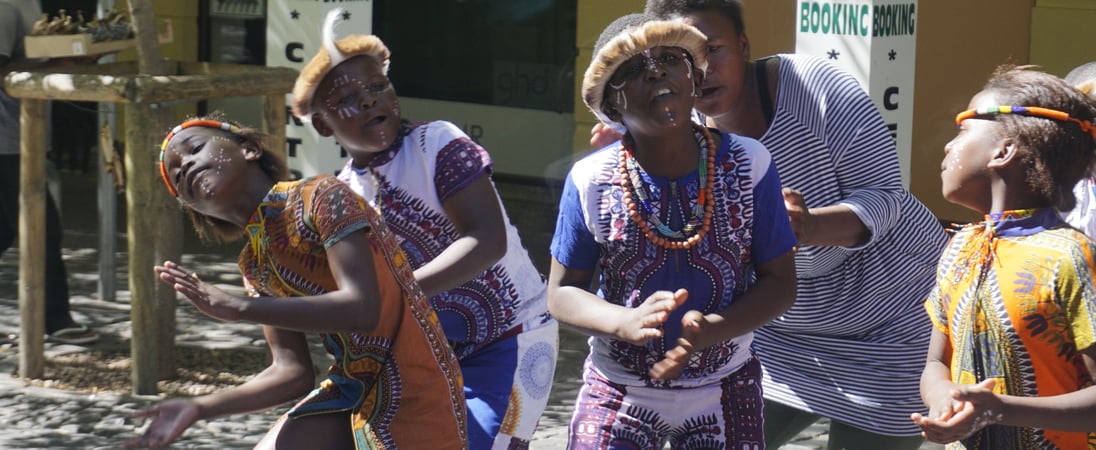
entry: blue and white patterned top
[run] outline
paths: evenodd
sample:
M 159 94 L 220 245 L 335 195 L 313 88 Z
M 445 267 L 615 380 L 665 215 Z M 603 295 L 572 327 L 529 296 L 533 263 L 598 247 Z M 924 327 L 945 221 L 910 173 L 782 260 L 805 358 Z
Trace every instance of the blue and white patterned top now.
M 664 249 L 649 240 L 629 216 L 622 197 L 618 168 L 619 141 L 576 162 L 564 185 L 557 224 L 551 247 L 552 256 L 566 267 L 581 270 L 597 270 L 600 275 L 598 295 L 612 303 L 635 308 L 655 291 L 685 288 L 690 292 L 686 303 L 671 314 L 664 326 L 664 336 L 639 347 L 616 339 L 590 337 L 592 366 L 610 381 L 625 385 L 663 387 L 690 387 L 714 383 L 740 369 L 751 357 L 752 334 L 746 334 L 696 353 L 691 359 L 680 378 L 667 382 L 652 382 L 646 372 L 674 345 L 681 332 L 681 318 L 686 311 L 695 309 L 707 314 L 724 309 L 750 287 L 755 277 L 754 268 L 793 249 L 795 242 L 780 191 L 780 179 L 768 153 L 756 140 L 723 133 L 716 157 L 713 191 L 715 211 L 710 230 L 696 246 L 688 249 Z M 698 196 L 699 182 L 698 172 L 673 180 L 650 175 L 641 169 L 640 174 L 655 213 L 672 228 L 679 229 Z
M 849 206 L 871 230 L 871 240 L 855 248 L 801 246 L 797 254 L 798 292 L 795 305 L 786 313 L 756 332 L 755 346 L 765 366 L 764 391 L 765 397 L 881 434 L 910 435 L 919 433 L 908 414 L 925 410 L 919 396 L 919 381 L 932 328 L 922 306 L 933 284 L 935 268 L 948 237 L 933 214 L 901 185 L 900 168 L 894 142 L 880 114 L 855 79 L 822 59 L 804 55 L 780 55 L 780 77 L 773 121 L 761 142 L 769 149 L 779 168 L 784 186 L 802 191 L 809 208 L 840 204 Z
M 378 177 L 384 222 L 397 236 L 403 250 L 416 270 L 431 261 L 461 236 L 443 209 L 443 202 L 479 178 L 490 175 L 492 164 L 489 154 L 453 124 L 443 121 L 409 124 L 401 129 L 400 144 L 376 155 L 370 163 Z M 540 326 L 552 320 L 547 313 L 546 281 L 534 265 L 503 208 L 507 234 L 507 251 L 499 261 L 475 278 L 458 287 L 439 294 L 430 299 L 458 358 L 462 358 L 504 337 Z M 372 203 L 377 197 L 373 177 L 368 169 L 355 170 L 350 160 L 337 177 Z

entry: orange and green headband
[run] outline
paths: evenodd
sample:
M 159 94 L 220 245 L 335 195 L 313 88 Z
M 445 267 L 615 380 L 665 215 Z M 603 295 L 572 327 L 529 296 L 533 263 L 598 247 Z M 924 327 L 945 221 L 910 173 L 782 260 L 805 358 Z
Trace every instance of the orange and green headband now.
M 165 153 L 171 139 L 177 134 L 183 130 L 194 126 L 220 129 L 237 135 L 242 134 L 242 130 L 239 126 L 226 122 L 209 119 L 193 119 L 184 122 L 173 128 L 166 136 L 161 145 L 161 150 L 159 156 L 159 168 L 162 179 L 173 197 L 178 197 L 178 193 L 167 173 L 166 166 L 164 159 Z
M 1063 122 L 1072 122 L 1078 124 L 1082 130 L 1090 135 L 1096 140 L 1096 125 L 1091 122 L 1082 120 L 1072 117 L 1067 113 L 1053 109 L 1031 106 L 997 106 L 991 107 L 976 108 L 961 112 L 957 115 L 955 120 L 957 125 L 960 125 L 962 121 L 972 118 L 990 116 L 1001 114 L 1012 114 L 1045 118 Z

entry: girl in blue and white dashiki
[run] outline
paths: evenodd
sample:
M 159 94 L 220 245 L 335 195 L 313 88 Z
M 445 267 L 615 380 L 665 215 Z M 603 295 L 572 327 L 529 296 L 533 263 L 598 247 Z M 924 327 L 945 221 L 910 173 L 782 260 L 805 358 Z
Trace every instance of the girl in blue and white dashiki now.
M 751 352 L 752 332 L 789 308 L 795 298 L 794 236 L 782 201 L 779 178 L 768 152 L 758 141 L 712 130 L 692 122 L 691 111 L 708 62 L 705 35 L 680 21 L 661 21 L 636 13 L 617 20 L 602 33 L 582 85 L 583 100 L 601 122 L 622 132 L 624 138 L 576 162 L 566 179 L 551 251 L 553 259 L 549 282 L 549 310 L 561 322 L 591 334 L 591 348 L 570 427 L 569 447 L 660 449 L 668 442 L 675 449 L 722 448 L 764 449 L 760 360 Z M 597 295 L 589 291 L 595 274 L 599 274 Z

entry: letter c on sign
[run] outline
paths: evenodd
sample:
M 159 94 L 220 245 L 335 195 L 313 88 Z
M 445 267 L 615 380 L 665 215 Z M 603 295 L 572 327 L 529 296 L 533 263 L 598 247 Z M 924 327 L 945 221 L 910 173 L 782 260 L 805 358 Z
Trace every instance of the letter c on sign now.
M 885 89 L 883 100 L 884 108 L 887 110 L 898 110 L 898 104 L 896 98 L 899 92 L 899 88 L 896 86 L 892 86 Z
M 303 44 L 296 42 L 292 42 L 287 44 L 285 50 L 285 55 L 286 59 L 292 62 L 299 63 L 304 61 L 303 57 L 299 55 L 299 51 L 303 50 Z

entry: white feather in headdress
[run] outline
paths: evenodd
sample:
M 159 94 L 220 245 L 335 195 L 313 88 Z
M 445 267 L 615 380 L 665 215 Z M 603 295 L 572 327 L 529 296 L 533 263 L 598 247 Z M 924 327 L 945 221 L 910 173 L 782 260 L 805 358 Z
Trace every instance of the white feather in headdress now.
M 344 8 L 335 8 L 326 15 L 322 31 L 322 45 L 310 61 L 301 69 L 292 91 L 293 98 L 290 104 L 294 115 L 304 120 L 309 120 L 312 110 L 311 103 L 316 89 L 328 72 L 341 63 L 356 56 L 365 55 L 376 59 L 381 65 L 382 73 L 387 74 L 390 61 L 390 51 L 378 37 L 371 35 L 352 34 L 340 40 L 335 37 L 335 27 L 345 13 Z
M 338 48 L 336 44 L 335 28 L 340 19 L 345 12 L 344 8 L 338 7 L 329 11 L 325 18 L 322 31 L 322 36 L 323 44 L 327 51 L 331 60 L 330 65 L 332 67 L 336 66 L 344 60 L 345 56 Z

